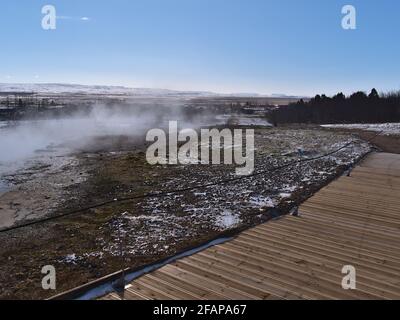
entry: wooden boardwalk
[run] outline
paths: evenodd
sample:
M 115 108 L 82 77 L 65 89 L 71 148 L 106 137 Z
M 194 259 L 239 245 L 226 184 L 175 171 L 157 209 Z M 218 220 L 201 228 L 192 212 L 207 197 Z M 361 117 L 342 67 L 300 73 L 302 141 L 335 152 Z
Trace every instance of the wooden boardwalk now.
M 344 176 L 327 186 L 300 207 L 300 217 L 289 216 L 261 225 L 242 233 L 232 241 L 213 247 L 165 266 L 133 281 L 126 289 L 123 299 L 387 299 L 400 299 L 400 155 L 380 153 L 374 153 L 362 162 L 352 173 L 351 177 Z M 343 290 L 342 285 L 342 267 L 349 264 L 356 268 L 356 290 Z M 101 299 L 122 299 L 117 293 L 111 293 Z

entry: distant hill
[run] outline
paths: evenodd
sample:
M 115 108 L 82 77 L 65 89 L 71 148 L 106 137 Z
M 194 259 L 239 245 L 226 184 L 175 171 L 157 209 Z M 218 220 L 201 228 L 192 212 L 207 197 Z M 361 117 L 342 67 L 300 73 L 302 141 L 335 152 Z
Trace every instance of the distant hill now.
M 255 93 L 239 93 L 225 94 L 203 91 L 181 91 L 164 89 L 142 88 L 130 88 L 122 86 L 83 85 L 75 84 L 46 83 L 30 84 L 18 84 L 0 83 L 0 92 L 31 92 L 43 94 L 66 94 L 70 93 L 75 94 L 88 94 L 111 95 L 145 96 L 165 97 L 169 96 L 176 97 L 216 97 L 220 96 L 231 97 L 260 97 L 283 98 L 296 98 L 296 97 L 283 94 L 262 95 Z
M 25 92 L 46 93 L 61 94 L 65 93 L 84 94 L 120 95 L 129 95 L 152 96 L 178 96 L 182 95 L 193 96 L 213 96 L 217 94 L 208 92 L 177 91 L 164 89 L 138 88 L 131 88 L 120 86 L 83 85 L 75 84 L 60 84 L 54 83 L 32 84 L 4 84 L 0 84 L 0 92 Z

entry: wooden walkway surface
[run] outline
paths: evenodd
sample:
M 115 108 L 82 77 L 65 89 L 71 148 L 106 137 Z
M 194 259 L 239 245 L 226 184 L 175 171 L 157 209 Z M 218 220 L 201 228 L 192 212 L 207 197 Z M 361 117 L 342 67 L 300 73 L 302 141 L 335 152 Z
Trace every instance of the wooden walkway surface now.
M 380 153 L 374 153 L 367 157 L 352 173 L 351 177 L 344 176 L 324 188 L 300 207 L 300 217 L 287 216 L 261 225 L 242 233 L 231 241 L 208 249 L 170 264 L 137 279 L 128 285 L 124 294 L 124 299 L 383 299 L 400 299 L 400 155 Z M 356 290 L 343 290 L 342 285 L 342 267 L 349 264 L 356 268 Z M 117 293 L 111 293 L 101 299 L 122 299 Z

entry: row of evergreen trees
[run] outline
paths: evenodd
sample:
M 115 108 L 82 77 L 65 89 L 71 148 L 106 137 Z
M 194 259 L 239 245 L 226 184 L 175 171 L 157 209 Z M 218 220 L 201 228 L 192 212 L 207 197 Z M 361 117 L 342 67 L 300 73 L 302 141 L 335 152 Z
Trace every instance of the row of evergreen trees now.
M 342 92 L 330 98 L 325 95 L 318 95 L 306 102 L 303 99 L 295 103 L 284 106 L 271 112 L 270 119 L 274 124 L 283 123 L 315 123 L 319 124 L 340 123 L 372 123 L 395 122 L 400 122 L 400 92 L 393 92 L 379 95 L 376 89 L 372 89 L 369 95 L 364 92 L 359 91 L 354 93 L 347 98 Z

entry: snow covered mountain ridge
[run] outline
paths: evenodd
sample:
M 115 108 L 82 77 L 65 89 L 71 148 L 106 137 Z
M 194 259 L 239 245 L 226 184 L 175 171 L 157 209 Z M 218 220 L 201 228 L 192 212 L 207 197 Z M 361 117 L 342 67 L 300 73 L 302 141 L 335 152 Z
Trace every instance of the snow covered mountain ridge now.
M 188 95 L 203 95 L 207 96 L 216 94 L 209 92 L 194 92 L 178 91 L 163 89 L 137 88 L 130 88 L 122 86 L 87 85 L 54 83 L 28 84 L 18 84 L 0 83 L 0 92 L 24 92 L 47 93 L 70 93 L 103 94 L 114 94 L 137 95 L 154 95 L 159 96 L 187 94 Z
M 145 96 L 160 96 L 205 97 L 227 96 L 246 97 L 275 97 L 273 98 L 281 97 L 286 98 L 291 96 L 283 95 L 278 95 L 274 94 L 270 95 L 262 95 L 255 93 L 241 93 L 223 94 L 206 91 L 183 91 L 164 89 L 142 88 L 132 88 L 121 86 L 89 85 L 54 83 L 39 83 L 33 84 L 17 83 L 13 84 L 9 83 L 0 83 L 0 92 L 30 92 L 46 94 L 65 94 L 69 93 L 80 94 L 95 94 L 112 95 Z

